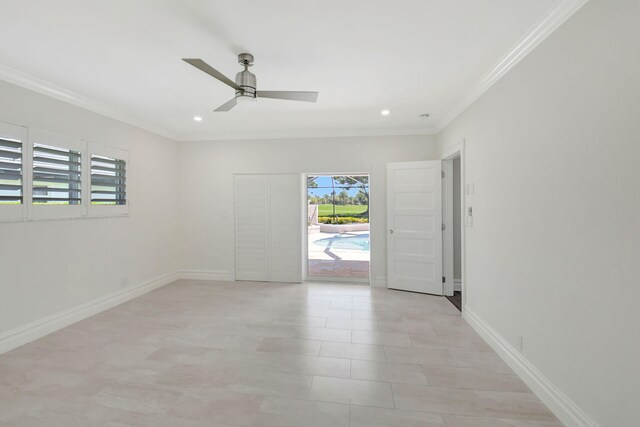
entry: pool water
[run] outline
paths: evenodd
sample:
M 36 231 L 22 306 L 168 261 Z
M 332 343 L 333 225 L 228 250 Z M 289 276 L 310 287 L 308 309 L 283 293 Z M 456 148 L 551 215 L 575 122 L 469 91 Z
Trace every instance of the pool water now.
M 332 249 L 354 250 L 361 251 L 369 251 L 370 245 L 369 234 L 362 234 L 358 235 L 353 235 L 349 236 L 339 235 L 329 238 L 321 239 L 313 242 L 314 245 Z

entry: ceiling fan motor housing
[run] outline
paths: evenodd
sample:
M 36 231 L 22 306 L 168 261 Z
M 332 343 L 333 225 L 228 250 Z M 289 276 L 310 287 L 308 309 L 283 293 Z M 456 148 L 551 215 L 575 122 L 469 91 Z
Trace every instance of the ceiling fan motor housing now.
M 240 86 L 241 90 L 236 90 L 236 97 L 238 101 L 245 100 L 256 100 L 256 79 L 255 75 L 247 70 L 245 70 L 236 74 L 236 78 L 235 80 L 237 85 Z
M 254 61 L 253 55 L 246 53 L 242 53 L 238 55 L 238 62 L 245 67 L 244 71 L 237 73 L 235 78 L 236 84 L 242 89 L 236 91 L 236 101 L 256 100 L 256 78 L 254 74 L 248 71 L 248 67 L 252 66 Z

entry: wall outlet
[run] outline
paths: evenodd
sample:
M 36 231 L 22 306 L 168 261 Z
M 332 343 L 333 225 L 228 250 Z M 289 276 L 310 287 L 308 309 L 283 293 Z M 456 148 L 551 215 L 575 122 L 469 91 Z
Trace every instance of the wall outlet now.
M 519 336 L 517 339 L 516 346 L 519 352 L 523 353 L 523 336 Z

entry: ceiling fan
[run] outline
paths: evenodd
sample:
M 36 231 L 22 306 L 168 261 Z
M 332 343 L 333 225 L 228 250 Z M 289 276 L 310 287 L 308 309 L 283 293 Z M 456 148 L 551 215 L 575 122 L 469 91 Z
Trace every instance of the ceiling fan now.
M 224 75 L 200 59 L 194 58 L 183 58 L 184 61 L 235 89 L 235 97 L 213 111 L 218 112 L 225 112 L 231 110 L 238 102 L 255 101 L 259 98 L 268 98 L 309 102 L 317 102 L 318 92 L 304 91 L 257 91 L 256 76 L 247 69 L 252 66 L 254 61 L 253 55 L 246 53 L 242 53 L 238 55 L 238 62 L 244 67 L 244 71 L 238 72 L 236 75 L 235 82 Z

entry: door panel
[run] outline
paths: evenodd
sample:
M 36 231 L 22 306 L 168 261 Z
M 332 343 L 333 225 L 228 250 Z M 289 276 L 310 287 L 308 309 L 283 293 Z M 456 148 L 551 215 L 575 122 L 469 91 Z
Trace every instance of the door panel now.
M 236 280 L 259 281 L 268 281 L 267 235 L 267 219 L 268 183 L 266 176 L 256 175 L 235 175 L 235 215 L 236 237 Z
M 269 281 L 284 282 L 302 282 L 302 264 L 301 209 L 302 205 L 301 194 L 301 176 L 294 174 L 269 175 L 270 200 L 269 223 Z
M 441 230 L 442 216 L 441 161 L 423 161 L 416 162 L 388 163 L 387 168 L 388 280 L 388 288 L 443 295 L 442 274 L 442 234 Z

